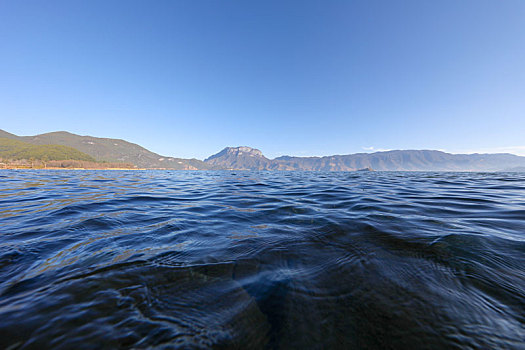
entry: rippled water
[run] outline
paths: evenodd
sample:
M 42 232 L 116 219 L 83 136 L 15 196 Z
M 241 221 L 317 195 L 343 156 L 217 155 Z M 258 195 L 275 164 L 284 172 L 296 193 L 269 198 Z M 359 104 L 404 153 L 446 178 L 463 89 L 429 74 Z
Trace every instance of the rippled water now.
M 419 173 L 371 173 L 100 171 L 0 171 L 0 349 L 186 348 L 411 349 L 524 349 L 525 333 L 525 174 Z

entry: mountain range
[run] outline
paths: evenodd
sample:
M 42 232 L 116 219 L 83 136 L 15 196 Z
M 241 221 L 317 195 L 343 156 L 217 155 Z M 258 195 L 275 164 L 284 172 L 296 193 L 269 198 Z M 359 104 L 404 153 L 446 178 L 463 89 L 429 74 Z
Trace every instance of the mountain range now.
M 229 147 L 206 159 L 205 162 L 214 166 L 229 169 L 254 170 L 291 170 L 314 171 L 354 171 L 364 169 L 371 169 L 381 171 L 500 171 L 504 170 L 511 171 L 519 171 L 525 164 L 525 158 L 511 154 L 453 154 L 432 150 L 400 150 L 319 157 L 302 157 L 284 156 L 273 159 L 266 158 L 259 150 L 248 147 Z
M 47 133 L 33 136 L 19 136 L 0 130 L 0 138 L 15 140 L 34 145 L 57 145 L 70 147 L 88 155 L 98 161 L 131 163 L 140 168 L 155 169 L 202 170 L 284 170 L 311 171 L 355 171 L 363 169 L 371 169 L 380 171 L 525 171 L 525 157 L 506 153 L 494 154 L 454 154 L 433 150 L 399 150 L 369 153 L 362 153 L 316 157 L 306 157 L 284 156 L 273 159 L 266 158 L 260 150 L 246 146 L 236 147 L 228 147 L 204 160 L 178 158 L 156 154 L 138 145 L 121 139 L 101 138 L 90 136 L 82 136 L 63 131 Z

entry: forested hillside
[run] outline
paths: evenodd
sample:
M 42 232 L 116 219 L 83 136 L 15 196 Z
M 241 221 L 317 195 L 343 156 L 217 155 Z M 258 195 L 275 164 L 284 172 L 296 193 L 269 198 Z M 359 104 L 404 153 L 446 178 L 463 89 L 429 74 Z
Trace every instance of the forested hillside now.
M 78 160 L 95 162 L 94 158 L 71 147 L 59 145 L 34 145 L 24 142 L 12 139 L 4 138 L 0 138 L 0 158 L 4 160 L 20 160 L 24 159 L 29 160 L 56 161 L 63 160 Z

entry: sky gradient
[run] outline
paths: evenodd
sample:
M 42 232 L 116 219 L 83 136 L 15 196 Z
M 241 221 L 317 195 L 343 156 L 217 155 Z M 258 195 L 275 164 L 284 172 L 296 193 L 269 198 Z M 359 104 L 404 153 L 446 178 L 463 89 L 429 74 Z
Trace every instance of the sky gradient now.
M 385 149 L 437 149 L 453 152 L 508 152 L 525 155 L 525 0 L 408 1 L 95 1 L 21 1 L 0 1 L 0 128 L 22 136 L 61 130 L 84 135 L 127 139 L 162 155 L 203 159 L 227 146 L 247 145 L 261 149 L 266 156 L 347 154 Z

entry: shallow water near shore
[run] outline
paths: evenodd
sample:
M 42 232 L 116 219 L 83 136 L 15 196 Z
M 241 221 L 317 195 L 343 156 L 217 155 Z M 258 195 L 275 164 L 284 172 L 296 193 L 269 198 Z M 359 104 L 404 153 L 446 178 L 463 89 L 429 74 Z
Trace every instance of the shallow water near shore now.
M 0 170 L 0 349 L 226 348 L 251 349 L 524 349 L 525 334 L 525 173 L 409 173 L 397 172 L 329 173 L 307 172 L 47 171 L 28 171 Z

